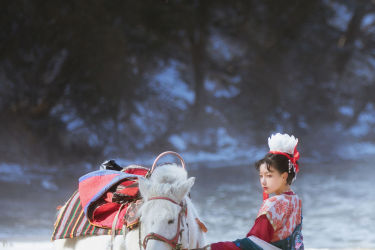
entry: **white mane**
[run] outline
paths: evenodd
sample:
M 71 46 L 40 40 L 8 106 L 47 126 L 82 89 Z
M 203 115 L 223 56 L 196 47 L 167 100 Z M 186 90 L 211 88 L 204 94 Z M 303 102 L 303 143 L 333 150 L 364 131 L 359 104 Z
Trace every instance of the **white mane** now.
M 177 202 L 181 202 L 184 197 L 193 185 L 195 180 L 194 176 L 188 179 L 186 170 L 180 167 L 175 164 L 168 164 L 156 168 L 152 174 L 149 180 L 145 179 L 139 179 L 140 184 L 139 185 L 140 191 L 144 200 L 147 201 L 151 197 L 162 196 L 170 198 Z
M 173 183 L 183 181 L 187 179 L 187 171 L 183 168 L 173 163 L 168 163 L 170 164 L 165 164 L 156 168 L 152 174 L 150 180 L 160 183 Z

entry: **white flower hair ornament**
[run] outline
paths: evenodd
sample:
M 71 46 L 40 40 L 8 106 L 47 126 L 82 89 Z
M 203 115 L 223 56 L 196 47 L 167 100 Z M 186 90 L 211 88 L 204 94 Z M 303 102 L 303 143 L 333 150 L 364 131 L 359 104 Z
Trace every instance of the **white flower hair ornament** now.
M 280 154 L 286 156 L 289 160 L 289 172 L 290 174 L 292 167 L 296 175 L 299 171 L 299 167 L 297 163 L 298 159 L 299 161 L 300 156 L 299 152 L 297 150 L 298 139 L 293 136 L 294 135 L 282 134 L 278 133 L 272 135 L 268 139 L 268 144 L 270 149 L 269 153 L 276 154 Z

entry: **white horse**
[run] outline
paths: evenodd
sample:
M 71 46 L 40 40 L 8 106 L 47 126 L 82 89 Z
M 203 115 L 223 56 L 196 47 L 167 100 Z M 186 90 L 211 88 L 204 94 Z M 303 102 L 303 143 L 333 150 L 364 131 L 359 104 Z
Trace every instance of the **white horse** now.
M 174 164 L 166 164 L 155 169 L 149 179 L 139 179 L 139 188 L 144 202 L 139 212 L 140 220 L 140 232 L 139 227 L 128 232 L 125 236 L 119 235 L 112 239 L 110 235 L 77 237 L 78 238 L 56 240 L 55 245 L 56 249 L 71 250 L 103 250 L 107 249 L 120 250 L 157 250 L 188 249 L 203 248 L 205 245 L 205 237 L 198 214 L 193 204 L 188 196 L 188 194 L 195 181 L 195 177 L 187 178 L 187 173 L 185 169 Z

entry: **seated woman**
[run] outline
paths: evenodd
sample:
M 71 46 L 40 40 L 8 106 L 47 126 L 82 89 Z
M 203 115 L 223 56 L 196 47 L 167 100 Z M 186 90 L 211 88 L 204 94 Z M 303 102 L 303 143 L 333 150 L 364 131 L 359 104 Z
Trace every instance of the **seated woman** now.
M 253 226 L 244 239 L 239 239 L 232 242 L 221 242 L 210 244 L 211 250 L 227 250 L 250 249 L 262 249 L 260 245 L 253 243 L 258 241 L 253 239 L 256 237 L 281 249 L 304 249 L 303 238 L 301 233 L 302 225 L 302 203 L 299 197 L 292 191 L 290 186 L 295 179 L 299 169 L 298 161 L 299 157 L 299 153 L 296 148 L 299 140 L 294 137 L 287 134 L 280 134 L 278 133 L 268 138 L 268 143 L 270 150 L 263 159 L 256 162 L 255 167 L 259 171 L 260 183 L 264 191 L 263 196 L 264 200 Z M 269 198 L 269 194 L 275 195 Z

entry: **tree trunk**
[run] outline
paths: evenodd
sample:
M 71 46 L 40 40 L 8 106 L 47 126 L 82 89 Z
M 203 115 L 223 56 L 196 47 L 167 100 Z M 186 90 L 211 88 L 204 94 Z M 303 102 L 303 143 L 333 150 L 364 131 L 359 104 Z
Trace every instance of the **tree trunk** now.
M 195 17 L 190 30 L 189 29 L 190 46 L 192 58 L 193 83 L 194 87 L 195 98 L 193 106 L 191 110 L 191 116 L 193 120 L 197 121 L 201 119 L 204 113 L 205 101 L 206 99 L 204 85 L 205 73 L 204 64 L 205 66 L 206 56 L 207 33 L 206 29 L 207 23 L 207 1 L 196 1 L 195 5 L 196 5 Z
M 354 46 L 355 41 L 360 34 L 360 27 L 363 19 L 366 13 L 366 3 L 359 2 L 351 19 L 348 25 L 346 32 L 341 37 L 338 42 L 338 48 L 344 49 L 339 55 L 337 59 L 337 68 L 340 75 L 344 71 L 346 66 L 350 59 L 355 49 Z

